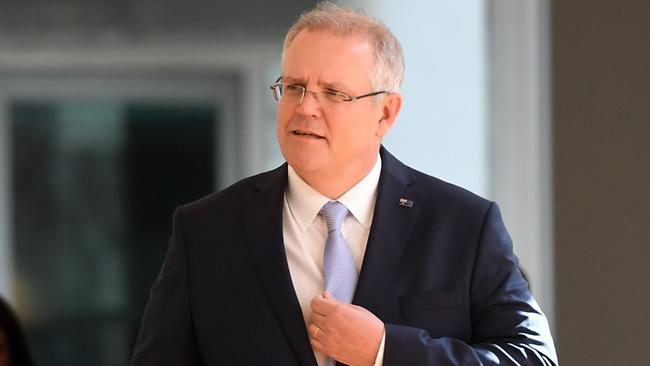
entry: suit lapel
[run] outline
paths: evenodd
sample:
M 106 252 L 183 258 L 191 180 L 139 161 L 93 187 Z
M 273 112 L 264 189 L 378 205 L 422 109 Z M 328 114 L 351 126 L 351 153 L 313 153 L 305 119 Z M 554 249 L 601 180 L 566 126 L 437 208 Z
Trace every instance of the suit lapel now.
M 410 187 L 412 180 L 405 166 L 381 147 L 382 167 L 372 225 L 353 302 L 377 314 L 381 310 L 382 299 L 400 262 L 402 255 L 413 229 L 421 204 L 421 197 Z M 412 201 L 412 208 L 400 204 L 400 198 Z
M 245 231 L 252 258 L 256 266 L 257 274 L 265 289 L 270 302 L 300 363 L 305 366 L 317 366 L 306 330 L 300 306 L 291 279 L 283 243 L 282 218 L 283 197 L 287 179 L 286 164 L 277 169 L 271 179 L 256 185 L 257 191 L 243 205 Z

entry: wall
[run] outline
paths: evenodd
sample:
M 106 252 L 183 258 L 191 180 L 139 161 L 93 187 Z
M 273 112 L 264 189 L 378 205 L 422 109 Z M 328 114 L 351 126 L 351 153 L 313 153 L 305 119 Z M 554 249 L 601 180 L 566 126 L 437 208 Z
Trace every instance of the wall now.
M 557 307 L 556 312 L 560 360 L 564 366 L 599 365 L 648 365 L 647 347 L 650 340 L 650 264 L 650 191 L 650 21 L 650 1 L 628 1 L 558 0 L 552 2 L 553 74 L 554 168 Z
M 489 168 L 491 197 L 499 204 L 509 232 L 513 239 L 515 251 L 526 274 L 532 291 L 548 318 L 552 332 L 554 328 L 554 279 L 552 220 L 551 133 L 549 90 L 550 67 L 549 42 L 549 1 L 488 0 L 489 36 L 489 108 L 490 112 L 489 129 Z
M 182 41 L 209 43 L 220 42 L 234 38 L 265 39 L 281 36 L 304 8 L 314 4 L 315 0 L 283 0 L 270 3 L 265 0 L 216 1 L 210 0 L 161 1 L 151 0 L 67 0 L 63 2 L 54 2 L 46 0 L 2 0 L 0 4 L 0 45 L 34 46 L 47 49 L 59 45 L 71 44 L 87 46 L 137 44 L 158 40 L 167 44 Z
M 404 51 L 406 70 L 401 92 L 404 98 L 403 108 L 395 124 L 385 140 L 385 145 L 401 160 L 415 168 L 468 189 L 482 196 L 488 195 L 487 151 L 488 147 L 486 101 L 486 34 L 484 0 L 474 0 L 462 2 L 436 1 L 410 1 L 407 6 L 400 2 L 390 1 L 349 0 L 341 2 L 364 10 L 383 21 L 400 41 Z

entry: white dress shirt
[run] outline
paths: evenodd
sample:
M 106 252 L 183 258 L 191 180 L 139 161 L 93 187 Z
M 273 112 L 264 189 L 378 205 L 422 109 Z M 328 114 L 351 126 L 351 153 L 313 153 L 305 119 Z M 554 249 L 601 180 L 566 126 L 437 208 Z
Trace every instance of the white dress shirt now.
M 327 226 L 324 218 L 318 214 L 323 205 L 330 200 L 311 187 L 289 165 L 288 170 L 288 184 L 285 191 L 283 209 L 283 235 L 288 264 L 294 288 L 300 304 L 306 327 L 311 323 L 311 300 L 324 291 L 323 261 L 325 244 L 327 237 Z M 374 167 L 364 178 L 337 199 L 348 208 L 349 212 L 343 223 L 342 231 L 352 253 L 358 274 L 359 273 L 365 252 L 372 222 L 381 168 L 381 160 L 378 156 Z M 382 366 L 385 338 L 384 333 L 374 366 Z M 319 366 L 327 366 L 327 357 L 319 352 L 313 351 Z

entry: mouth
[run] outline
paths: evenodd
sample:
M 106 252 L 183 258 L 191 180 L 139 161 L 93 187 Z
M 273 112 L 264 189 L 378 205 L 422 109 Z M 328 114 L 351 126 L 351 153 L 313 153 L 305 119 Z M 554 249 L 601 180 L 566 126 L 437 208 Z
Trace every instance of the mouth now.
M 292 133 L 297 136 L 307 137 L 319 139 L 324 139 L 324 137 L 322 136 L 309 131 L 301 130 L 293 130 Z

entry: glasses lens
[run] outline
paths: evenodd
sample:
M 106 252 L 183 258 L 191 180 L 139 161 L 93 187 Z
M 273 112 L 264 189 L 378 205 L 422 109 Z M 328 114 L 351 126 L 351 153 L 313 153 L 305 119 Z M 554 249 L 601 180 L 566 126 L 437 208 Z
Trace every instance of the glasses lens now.
M 326 100 L 336 103 L 338 103 L 346 101 L 350 99 L 350 97 L 343 93 L 332 90 L 324 90 L 322 93 L 324 96 Z
M 281 88 L 282 100 L 283 103 L 294 104 L 300 103 L 304 93 L 305 88 L 299 85 L 295 85 L 291 84 L 287 85 L 282 84 Z

